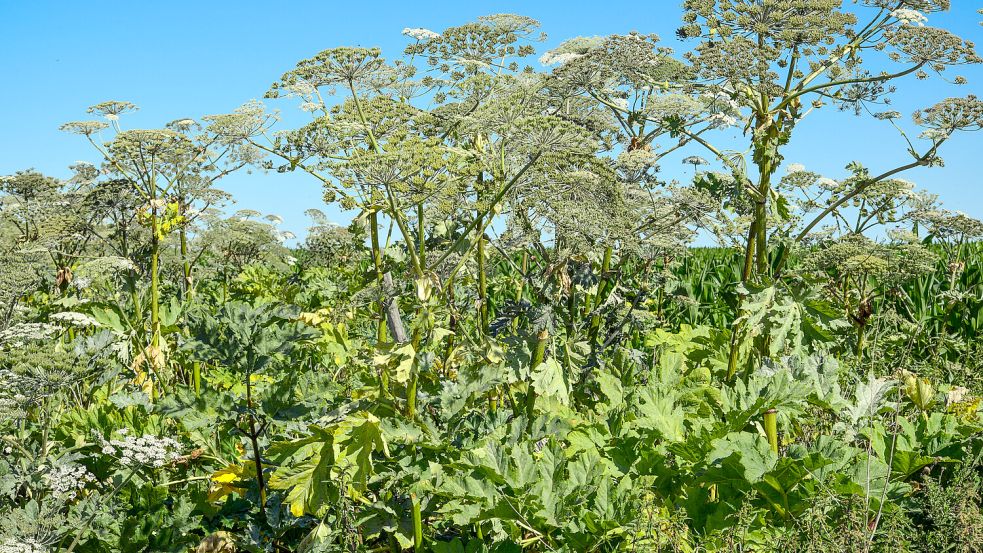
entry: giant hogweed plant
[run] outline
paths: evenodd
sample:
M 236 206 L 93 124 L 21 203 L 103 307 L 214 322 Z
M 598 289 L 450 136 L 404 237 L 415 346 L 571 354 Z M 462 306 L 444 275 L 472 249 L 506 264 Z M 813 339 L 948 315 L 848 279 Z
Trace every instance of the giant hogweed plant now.
M 102 157 L 102 171 L 130 185 L 142 203 L 136 213 L 137 222 L 149 230 L 146 274 L 149 279 L 149 327 L 147 343 L 141 345 L 143 361 L 159 387 L 163 384 L 167 344 L 162 342 L 161 289 L 160 265 L 162 245 L 169 234 L 178 230 L 180 236 L 183 277 L 181 288 L 186 295 L 190 292 L 191 261 L 187 247 L 187 225 L 196 216 L 189 212 L 194 202 L 209 199 L 209 189 L 215 181 L 259 159 L 257 151 L 244 145 L 229 128 L 226 122 L 231 116 L 212 116 L 204 118 L 209 124 L 204 130 L 193 119 L 179 119 L 162 128 L 124 130 L 120 123 L 120 116 L 134 111 L 138 108 L 130 102 L 108 101 L 90 107 L 88 112 L 107 119 L 64 123 L 62 130 L 84 136 Z M 102 142 L 101 132 L 111 127 L 115 135 L 110 141 Z M 137 317 L 141 317 L 139 304 L 134 306 Z
M 82 313 L 54 317 L 43 293 L 12 292 L 10 317 L 25 321 L 0 332 L 0 408 L 17 410 L 1 424 L 16 462 L 0 461 L 0 547 L 96 551 L 186 550 L 309 551 L 771 551 L 806 541 L 804 531 L 846 527 L 845 540 L 862 552 L 925 543 L 967 543 L 938 504 L 980 452 L 979 398 L 966 389 L 901 370 L 933 362 L 914 346 L 922 332 L 952 338 L 948 328 L 924 324 L 887 360 L 879 350 L 880 328 L 903 334 L 910 324 L 903 293 L 938 275 L 960 294 L 960 310 L 972 307 L 974 222 L 943 211 L 896 176 L 906 165 L 878 176 L 853 162 L 845 179 L 832 180 L 796 167 L 777 180 L 782 149 L 811 99 L 860 108 L 885 97 L 889 80 L 976 59 L 971 46 L 939 30 L 918 30 L 921 14 L 946 7 L 943 2 L 866 2 L 856 11 L 875 17 L 865 29 L 834 2 L 687 2 L 686 36 L 703 36 L 701 46 L 681 60 L 651 37 L 635 34 L 570 40 L 541 59 L 558 67 L 548 74 L 520 66 L 532 54 L 538 23 L 520 16 L 494 15 L 438 33 L 408 28 L 409 48 L 394 62 L 372 48 L 334 48 L 299 63 L 270 87 L 269 97 L 295 97 L 312 122 L 276 132 L 277 115 L 255 102 L 198 126 L 184 119 L 157 131 L 124 131 L 116 124 L 127 103 L 95 105 L 118 133 L 106 147 L 98 143 L 102 121 L 68 124 L 103 150 L 105 180 L 93 166 L 77 168 L 93 218 L 92 260 L 131 259 L 74 298 Z M 222 216 L 207 211 L 215 179 L 258 159 L 269 155 L 265 168 L 309 173 L 324 186 L 327 199 L 357 213 L 347 232 L 312 211 L 317 229 L 295 253 L 255 211 Z M 950 99 L 915 116 L 927 130 L 913 166 L 938 163 L 937 149 L 953 131 L 980 127 L 979 100 Z M 161 364 L 197 376 L 159 398 L 124 375 L 133 368 L 126 346 L 100 327 L 137 336 L 143 366 Z M 135 291 L 148 276 L 152 305 L 147 326 L 135 292 L 132 322 L 111 304 L 120 277 Z M 689 253 L 684 245 L 698 227 L 736 236 L 741 251 Z M 719 130 L 747 124 L 750 161 L 712 145 Z M 879 45 L 905 65 L 895 74 L 865 74 L 860 56 L 877 55 Z M 695 185 L 685 187 L 659 167 L 673 153 L 688 153 Z M 884 225 L 912 225 L 901 239 L 882 245 L 861 236 Z M 16 236 L 21 211 L 0 222 L 0 236 Z M 937 263 L 927 252 L 935 240 L 946 259 Z M 697 170 L 711 163 L 696 154 L 714 158 L 724 172 Z M 901 127 L 895 114 L 877 116 Z M 973 514 L 970 499 L 957 512 Z

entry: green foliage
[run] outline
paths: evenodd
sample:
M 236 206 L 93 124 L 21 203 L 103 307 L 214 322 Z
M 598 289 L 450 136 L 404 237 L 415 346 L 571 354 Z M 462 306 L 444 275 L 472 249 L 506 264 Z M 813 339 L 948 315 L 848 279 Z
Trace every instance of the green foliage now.
M 334 47 L 295 64 L 265 94 L 270 101 L 298 100 L 310 122 L 272 133 L 278 114 L 255 100 L 228 114 L 173 121 L 158 129 L 124 129 L 118 120 L 137 107 L 115 100 L 88 109 L 103 120 L 65 123 L 94 146 L 101 165 L 76 164 L 69 182 L 25 170 L 0 182 L 0 551 L 346 552 L 411 550 L 444 553 L 580 551 L 977 551 L 981 546 L 980 458 L 982 450 L 983 223 L 941 205 L 897 175 L 914 167 L 941 167 L 939 150 L 955 131 L 980 130 L 981 106 L 974 96 L 946 99 L 913 115 L 923 134 L 912 139 L 892 111 L 872 115 L 903 133 L 913 161 L 879 173 L 854 160 L 836 180 L 792 164 L 776 177 L 798 122 L 828 103 L 862 113 L 893 95 L 892 80 L 980 61 L 969 42 L 921 23 L 949 2 L 864 0 L 850 10 L 830 0 L 686 1 L 680 36 L 700 41 L 680 57 L 649 34 L 573 38 L 541 56 L 546 72 L 530 67 L 540 24 L 517 14 L 489 15 L 442 32 L 408 28 L 404 55 L 386 59 L 378 48 Z M 213 187 L 220 178 L 251 165 L 278 172 L 301 171 L 323 186 L 325 201 L 354 214 L 347 228 L 310 209 L 312 228 L 297 246 L 275 215 L 214 210 L 229 197 Z M 747 143 L 737 153 L 713 145 L 720 130 L 743 126 Z M 720 248 L 688 248 L 701 230 L 720 239 Z M 884 51 L 890 72 L 860 57 Z M 682 168 L 659 167 L 673 153 L 684 154 Z

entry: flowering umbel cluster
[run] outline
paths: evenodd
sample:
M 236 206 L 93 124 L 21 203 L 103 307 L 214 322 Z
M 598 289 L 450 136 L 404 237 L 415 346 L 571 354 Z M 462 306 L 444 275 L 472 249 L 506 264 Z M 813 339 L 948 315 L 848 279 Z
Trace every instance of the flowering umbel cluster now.
M 123 436 L 119 439 L 103 440 L 101 452 L 105 455 L 116 457 L 121 465 L 132 468 L 143 467 L 161 468 L 181 458 L 181 444 L 172 438 L 145 434 L 141 436 L 127 436 L 125 429 L 118 432 Z

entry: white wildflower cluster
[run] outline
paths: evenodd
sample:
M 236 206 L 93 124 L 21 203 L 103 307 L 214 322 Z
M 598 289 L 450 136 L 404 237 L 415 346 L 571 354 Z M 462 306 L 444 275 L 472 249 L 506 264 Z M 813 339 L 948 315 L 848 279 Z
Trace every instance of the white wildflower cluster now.
M 126 436 L 125 430 L 120 430 L 122 438 L 103 442 L 102 454 L 116 456 L 122 465 L 131 467 L 144 466 L 151 466 L 155 468 L 159 468 L 175 461 L 181 457 L 180 451 L 181 447 L 180 443 L 173 439 L 166 437 L 159 437 L 147 434 L 139 437 L 133 436 Z
M 935 141 L 947 140 L 951 135 L 949 131 L 942 129 L 934 129 L 928 129 L 922 132 L 919 136 L 919 138 Z
M 52 321 L 70 326 L 79 327 L 89 327 L 98 325 L 97 321 L 94 318 L 87 314 L 77 312 L 67 311 L 68 312 L 63 312 L 51 314 L 48 318 Z
M 841 185 L 836 180 L 826 177 L 820 177 L 815 183 L 820 187 L 829 190 L 833 190 L 839 187 Z
M 25 538 L 15 539 L 11 538 L 0 543 L 0 553 L 46 553 L 47 549 L 40 541 L 35 538 Z
M 798 163 L 792 163 L 786 167 L 786 172 L 789 174 L 793 174 L 805 171 L 806 167 L 802 164 Z
M 92 278 L 82 277 L 77 277 L 70 283 L 73 288 L 80 290 L 84 290 L 90 287 L 92 283 Z
M 300 110 L 307 112 L 314 112 L 319 110 L 323 107 L 321 104 L 314 102 L 305 102 L 300 105 Z
M 701 96 L 709 109 L 713 111 L 707 121 L 714 128 L 726 128 L 735 126 L 741 121 L 740 114 L 740 104 L 731 98 L 729 94 L 723 91 L 719 91 L 714 93 L 706 93 Z
M 317 92 L 316 86 L 304 80 L 296 80 L 285 86 L 285 88 L 289 96 L 296 96 L 309 97 L 314 96 Z
M 102 275 L 108 273 L 122 273 L 137 270 L 136 265 L 129 259 L 123 257 L 113 256 L 107 256 L 95 259 L 85 264 L 80 268 L 82 272 L 90 272 Z
M 654 166 L 656 161 L 656 157 L 654 153 L 645 149 L 638 149 L 629 151 L 627 150 L 621 152 L 618 156 L 616 162 L 618 167 L 627 172 L 633 173 L 645 171 Z
M 79 465 L 65 465 L 53 469 L 43 476 L 49 488 L 59 499 L 66 500 L 74 500 L 78 492 L 83 489 L 88 484 L 95 481 L 95 477 L 83 466 Z
M 707 165 L 709 161 L 699 156 L 688 156 L 682 160 L 682 164 L 688 164 L 696 166 L 703 165 Z
M 24 379 L 18 374 L 6 369 L 0 369 L 0 412 L 11 412 L 16 411 L 22 406 L 28 402 L 30 398 L 25 394 L 23 389 Z
M 708 120 L 711 127 L 719 129 L 727 128 L 735 126 L 741 121 L 736 116 L 724 113 L 715 113 L 710 116 Z
M 628 111 L 628 102 L 627 98 L 616 97 L 611 100 L 611 102 L 614 106 L 623 111 Z
M 0 345 L 9 345 L 17 347 L 24 344 L 25 342 L 46 340 L 61 332 L 61 328 L 57 326 L 46 323 L 18 323 L 0 332 Z
M 151 210 L 162 210 L 166 207 L 167 203 L 164 199 L 152 199 L 147 202 L 143 209 L 148 211 Z
M 900 119 L 903 115 L 898 111 L 893 110 L 889 111 L 881 112 L 874 114 L 874 117 L 880 120 L 889 120 Z
M 563 65 L 581 57 L 583 55 L 572 52 L 564 52 L 546 51 L 539 59 L 540 63 L 545 66 L 558 65 Z
M 424 28 L 403 28 L 402 34 L 420 41 L 429 41 L 440 37 L 440 34 Z
M 917 26 L 923 26 L 929 20 L 924 14 L 917 10 L 908 8 L 900 8 L 891 12 L 891 16 L 895 18 L 903 24 Z

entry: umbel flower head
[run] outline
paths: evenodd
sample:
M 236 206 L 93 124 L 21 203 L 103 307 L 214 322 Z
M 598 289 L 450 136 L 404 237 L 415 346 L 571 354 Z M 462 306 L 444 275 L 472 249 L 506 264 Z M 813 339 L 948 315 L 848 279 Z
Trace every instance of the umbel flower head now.
M 298 62 L 296 68 L 283 74 L 280 80 L 272 84 L 265 97 L 270 98 L 279 98 L 283 92 L 294 93 L 298 91 L 312 93 L 318 88 L 339 85 L 360 86 L 385 67 L 385 62 L 381 57 L 381 50 L 377 48 L 349 47 L 339 47 L 324 50 L 312 57 Z
M 101 115 L 107 119 L 113 121 L 117 120 L 120 114 L 136 111 L 139 109 L 136 105 L 130 102 L 113 100 L 104 102 L 91 106 L 87 109 L 87 113 Z
M 167 437 L 159 437 L 147 434 L 140 436 L 128 436 L 126 429 L 119 431 L 121 438 L 107 441 L 102 438 L 102 454 L 116 457 L 122 465 L 130 467 L 146 466 L 156 468 L 161 468 L 181 458 L 181 445 L 174 439 Z
M 109 124 L 101 121 L 73 121 L 61 125 L 59 129 L 63 131 L 86 136 L 90 136 L 95 133 L 104 129 L 108 128 Z
M 440 34 L 424 28 L 405 28 L 401 31 L 403 35 L 413 38 L 419 41 L 425 41 L 435 39 L 440 37 Z
M 948 98 L 929 108 L 916 112 L 913 117 L 916 123 L 928 129 L 938 131 L 947 135 L 959 130 L 974 131 L 983 129 L 983 102 L 973 95 L 962 98 Z

